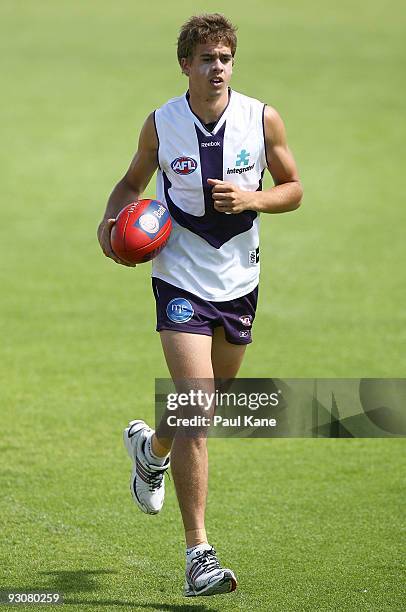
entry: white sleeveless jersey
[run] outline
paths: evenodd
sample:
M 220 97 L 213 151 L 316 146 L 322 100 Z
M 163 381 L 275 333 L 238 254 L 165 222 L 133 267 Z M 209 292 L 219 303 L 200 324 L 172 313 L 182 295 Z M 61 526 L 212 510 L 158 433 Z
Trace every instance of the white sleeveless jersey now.
M 265 105 L 254 99 L 230 90 L 229 104 L 210 133 L 191 109 L 187 94 L 169 101 L 154 113 L 155 125 L 159 143 L 158 154 L 159 167 L 157 175 L 157 199 L 166 204 L 172 217 L 173 229 L 167 245 L 153 261 L 152 275 L 209 301 L 225 301 L 240 297 L 250 292 L 257 286 L 259 278 L 259 256 L 258 213 L 249 210 L 238 214 L 219 213 L 213 207 L 212 188 L 207 182 L 208 177 L 231 182 L 248 191 L 260 190 L 266 162 L 263 118 Z

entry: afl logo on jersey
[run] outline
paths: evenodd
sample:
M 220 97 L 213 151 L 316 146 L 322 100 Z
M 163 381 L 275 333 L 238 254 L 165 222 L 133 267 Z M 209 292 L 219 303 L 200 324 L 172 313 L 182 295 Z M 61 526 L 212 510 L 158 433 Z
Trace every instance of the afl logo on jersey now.
M 190 174 L 197 169 L 197 162 L 193 158 L 187 157 L 181 156 L 183 157 L 179 157 L 172 161 L 171 166 L 172 170 L 177 174 L 186 175 Z

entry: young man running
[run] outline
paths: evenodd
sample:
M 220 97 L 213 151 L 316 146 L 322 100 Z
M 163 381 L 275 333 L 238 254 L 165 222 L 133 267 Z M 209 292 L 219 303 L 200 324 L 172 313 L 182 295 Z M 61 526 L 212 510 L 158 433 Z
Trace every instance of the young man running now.
M 237 44 L 234 26 L 221 14 L 193 16 L 182 26 L 178 42 L 178 61 L 189 82 L 187 94 L 171 100 L 147 118 L 140 135 L 138 149 L 125 176 L 114 188 L 98 231 L 98 236 L 103 252 L 119 264 L 125 264 L 113 253 L 110 243 L 110 232 L 119 211 L 126 205 L 139 199 L 157 169 L 157 199 L 166 204 L 172 216 L 173 230 L 167 246 L 153 262 L 152 279 L 157 311 L 157 326 L 168 368 L 178 390 L 189 391 L 205 386 L 204 391 L 213 392 L 216 378 L 231 379 L 237 375 L 247 344 L 251 342 L 251 330 L 256 308 L 259 274 L 259 250 L 258 229 L 259 213 L 280 213 L 297 209 L 302 197 L 302 189 L 293 157 L 287 145 L 283 121 L 274 109 L 229 88 Z M 186 547 L 186 596 L 209 595 L 233 591 L 237 584 L 234 572 L 220 566 L 215 551 L 208 543 L 205 527 L 205 512 L 208 482 L 208 460 L 205 436 L 187 436 L 178 431 L 173 436 L 159 426 L 156 433 L 140 420 L 131 422 L 124 432 L 125 445 L 134 465 L 131 480 L 131 489 L 135 503 L 146 513 L 155 514 L 160 511 L 164 498 L 164 472 L 169 468 L 169 457 L 185 531 Z M 270 170 L 275 187 L 262 192 L 262 180 L 265 169 Z

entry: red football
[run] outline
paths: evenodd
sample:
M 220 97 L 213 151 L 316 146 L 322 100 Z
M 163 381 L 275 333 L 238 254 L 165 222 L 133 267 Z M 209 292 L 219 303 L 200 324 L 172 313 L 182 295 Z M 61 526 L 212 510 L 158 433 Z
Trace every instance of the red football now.
M 145 199 L 130 204 L 121 210 L 111 231 L 111 245 L 114 252 L 119 258 L 128 263 L 142 263 L 153 259 L 165 246 L 169 238 L 172 228 L 172 222 L 167 208 L 158 200 Z

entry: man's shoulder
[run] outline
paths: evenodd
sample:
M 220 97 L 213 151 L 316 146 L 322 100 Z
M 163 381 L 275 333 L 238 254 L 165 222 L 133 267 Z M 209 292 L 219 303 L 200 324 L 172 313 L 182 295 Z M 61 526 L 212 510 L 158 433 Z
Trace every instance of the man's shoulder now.
M 256 98 L 247 95 L 240 92 L 235 91 L 237 90 L 232 90 L 232 95 L 240 104 L 245 105 L 260 105 L 262 108 L 264 105 L 264 103 Z
M 247 121 L 258 126 L 262 123 L 264 114 L 265 104 L 259 100 L 242 93 L 232 90 L 232 105 L 233 103 L 232 111 L 238 121 Z
M 184 101 L 185 97 L 183 93 L 182 95 L 175 97 L 172 98 L 167 101 L 163 104 L 157 109 L 158 111 L 166 109 L 176 108 L 177 107 L 184 106 Z

